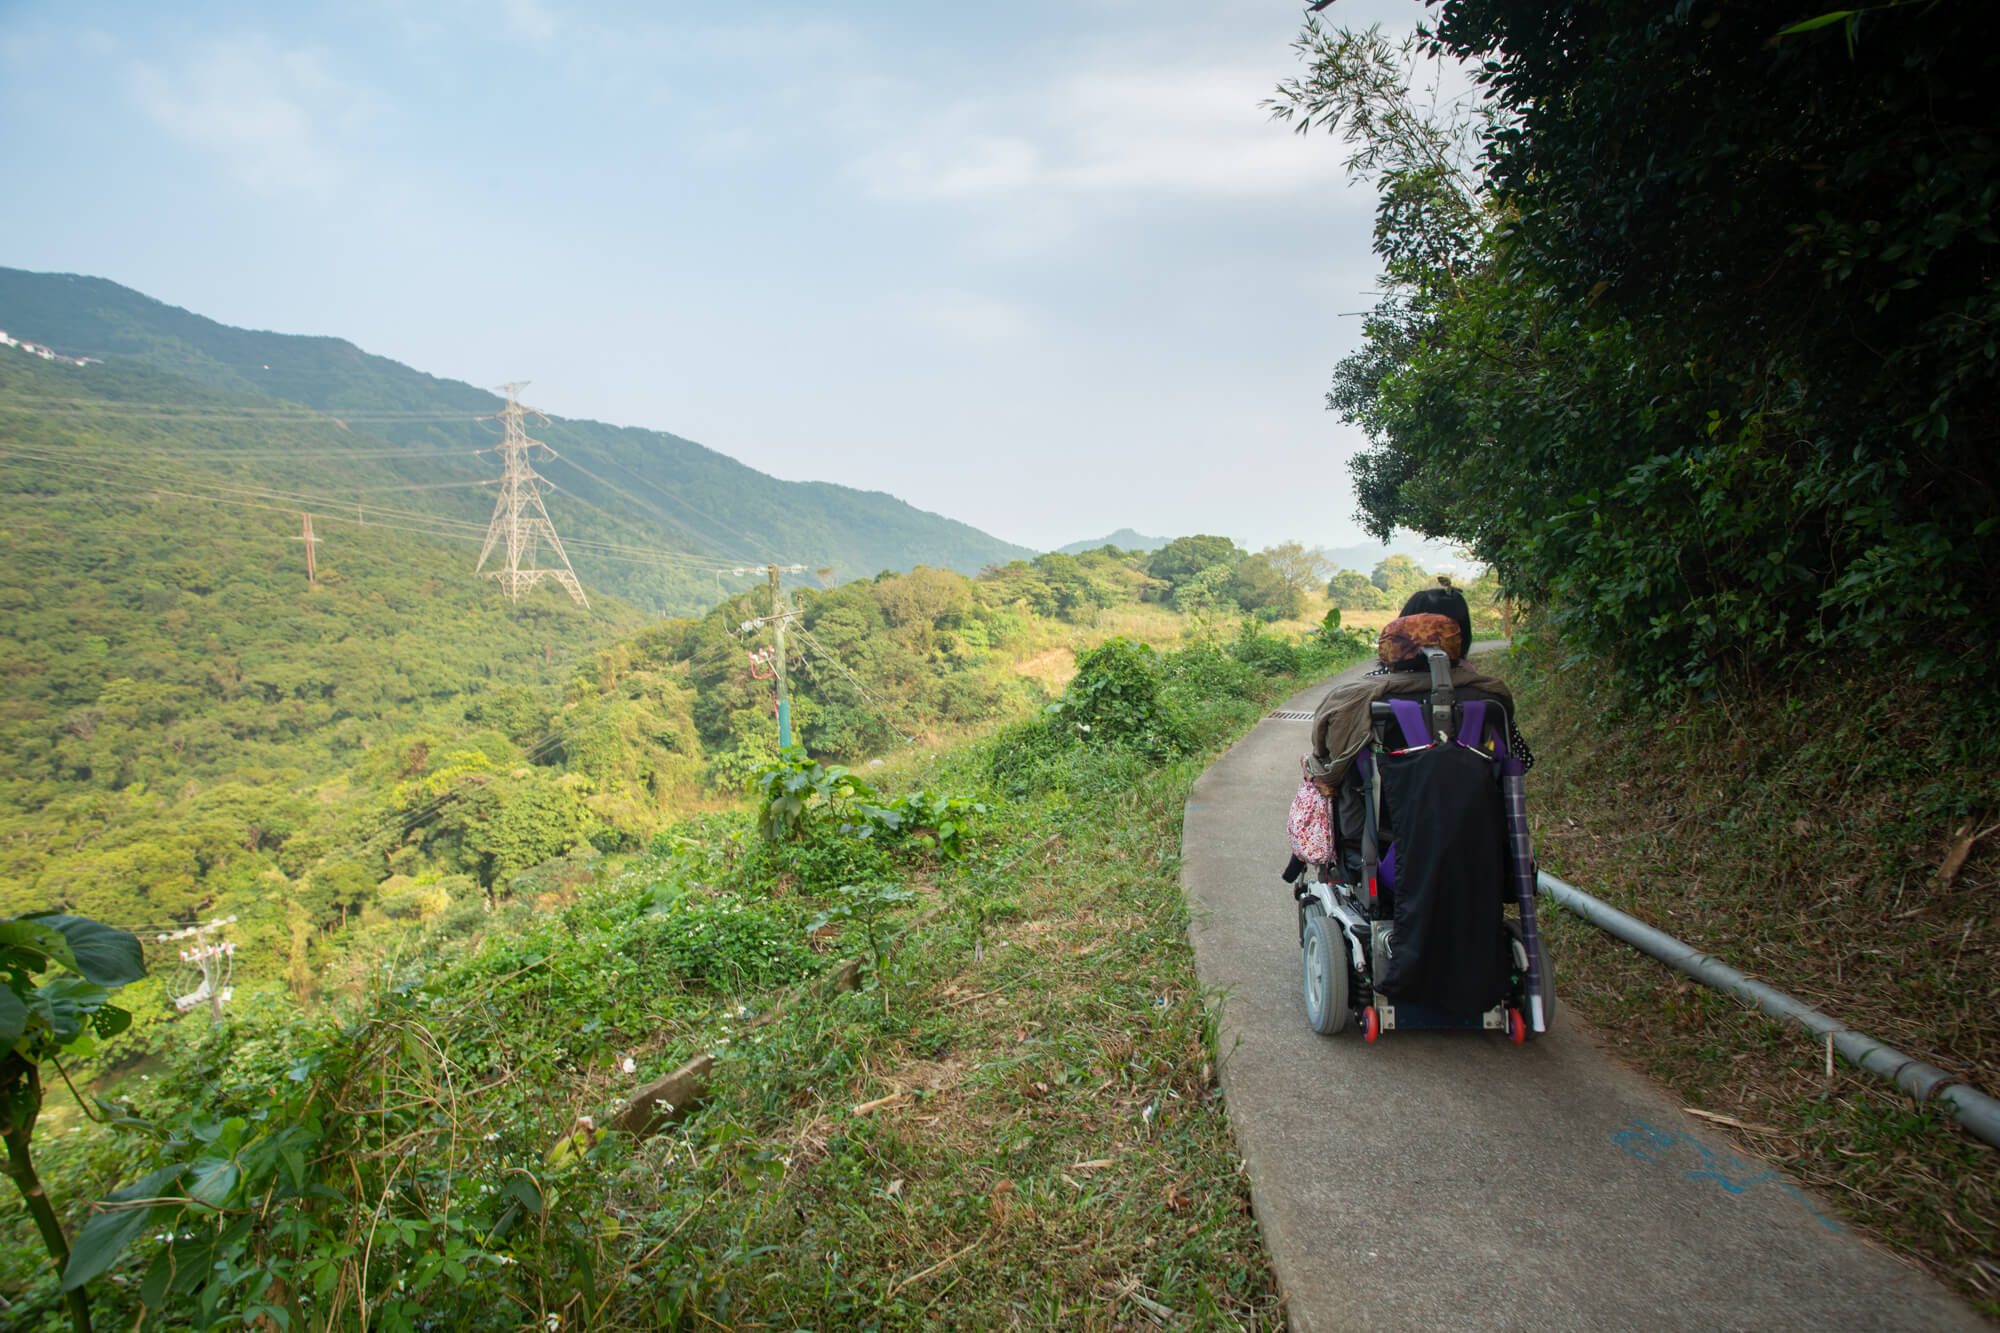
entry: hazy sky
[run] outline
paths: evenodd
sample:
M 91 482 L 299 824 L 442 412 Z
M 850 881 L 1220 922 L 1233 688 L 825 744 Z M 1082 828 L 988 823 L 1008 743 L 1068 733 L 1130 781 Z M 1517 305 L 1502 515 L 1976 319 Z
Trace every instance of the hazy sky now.
M 1339 145 L 1273 124 L 1259 105 L 1294 70 L 1299 0 L 1018 0 L 1005 4 L 634 4 L 515 0 L 421 3 L 96 5 L 0 0 L 0 264 L 100 275 L 233 325 L 341 337 L 429 372 L 485 385 L 526 378 L 528 401 L 551 412 L 674 431 L 778 476 L 877 488 L 1030 546 L 1047 547 L 1129 526 L 1158 535 L 1221 531 L 1254 548 L 1290 537 L 1322 545 L 1359 541 L 1344 461 L 1362 442 L 1322 406 L 1331 366 L 1354 345 L 1376 266 L 1367 246 L 1373 195 L 1346 185 Z M 1331 19 L 1408 27 L 1420 12 L 1414 0 L 1339 0 Z

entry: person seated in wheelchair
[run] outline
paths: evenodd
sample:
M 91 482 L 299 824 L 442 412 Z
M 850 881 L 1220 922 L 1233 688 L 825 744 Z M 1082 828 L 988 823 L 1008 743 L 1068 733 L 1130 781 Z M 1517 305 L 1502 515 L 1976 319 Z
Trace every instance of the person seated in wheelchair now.
M 1320 882 L 1297 886 L 1308 1017 L 1323 1035 L 1343 1027 L 1342 1005 L 1355 1005 L 1366 1039 L 1399 1027 L 1504 1027 L 1513 1042 L 1546 1030 L 1551 1006 L 1547 967 L 1533 918 L 1532 864 L 1521 778 L 1531 758 L 1513 723 L 1513 695 L 1506 683 L 1467 664 L 1471 619 L 1462 593 L 1447 585 L 1414 594 L 1380 636 L 1377 666 L 1369 673 L 1343 677 L 1329 689 L 1314 712 L 1306 771 L 1335 785 L 1333 868 Z
M 1528 750 L 1511 723 L 1514 700 L 1507 684 L 1464 661 L 1472 641 L 1469 608 L 1462 592 L 1447 585 L 1419 590 L 1406 601 L 1396 619 L 1383 628 L 1378 643 L 1378 665 L 1367 673 L 1335 682 L 1316 707 L 1311 724 L 1311 749 L 1305 759 L 1306 776 L 1338 792 L 1335 816 L 1339 861 L 1333 871 L 1348 883 L 1358 883 L 1363 876 L 1361 842 L 1364 815 L 1362 786 L 1355 770 L 1355 758 L 1368 744 L 1373 733 L 1372 704 L 1399 698 L 1421 699 L 1429 693 L 1432 681 L 1423 649 L 1435 645 L 1451 659 L 1451 680 L 1455 696 L 1464 701 L 1483 699 L 1500 702 L 1509 718 L 1510 742 L 1524 758 Z M 1378 836 L 1387 847 L 1393 831 L 1385 822 Z

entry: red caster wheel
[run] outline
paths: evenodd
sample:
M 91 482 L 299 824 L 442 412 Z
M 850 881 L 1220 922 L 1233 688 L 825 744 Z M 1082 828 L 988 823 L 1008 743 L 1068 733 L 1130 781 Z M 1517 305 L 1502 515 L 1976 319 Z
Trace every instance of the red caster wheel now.
M 1507 1034 L 1511 1043 L 1518 1045 L 1525 1042 L 1527 1035 L 1527 1023 L 1518 1008 L 1510 1008 L 1507 1012 Z
M 1362 1011 L 1362 1027 L 1364 1040 L 1371 1043 L 1375 1042 L 1380 1034 L 1380 1015 L 1373 1005 L 1365 1007 Z

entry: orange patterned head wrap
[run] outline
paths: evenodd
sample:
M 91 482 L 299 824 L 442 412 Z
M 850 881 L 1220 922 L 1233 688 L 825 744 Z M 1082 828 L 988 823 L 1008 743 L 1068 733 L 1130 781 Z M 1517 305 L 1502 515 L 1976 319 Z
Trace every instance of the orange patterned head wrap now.
M 1378 645 L 1378 658 L 1383 664 L 1393 666 L 1422 665 L 1424 647 L 1433 646 L 1441 648 L 1453 662 L 1462 659 L 1465 649 L 1461 629 L 1451 617 L 1441 614 L 1427 613 L 1405 616 L 1392 621 L 1382 629 Z

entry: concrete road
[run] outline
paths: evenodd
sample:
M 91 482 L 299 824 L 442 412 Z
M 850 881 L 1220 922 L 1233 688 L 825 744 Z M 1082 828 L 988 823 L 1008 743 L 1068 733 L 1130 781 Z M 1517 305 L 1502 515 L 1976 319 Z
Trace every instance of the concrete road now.
M 1201 777 L 1187 802 L 1182 873 L 1200 982 L 1222 996 L 1221 1082 L 1293 1330 L 1760 1330 L 1987 1329 L 1983 1321 L 1944 1287 L 1845 1230 L 1826 1206 L 1771 1167 L 1709 1137 L 1668 1095 L 1613 1062 L 1563 1008 L 1550 1035 L 1515 1048 L 1499 1034 L 1398 1031 L 1369 1046 L 1353 1031 L 1318 1037 L 1304 1018 L 1295 907 L 1279 875 L 1288 854 L 1286 817 L 1308 731 L 1305 721 L 1266 719 Z M 1282 705 L 1282 711 L 1309 710 L 1325 690 L 1319 685 Z

